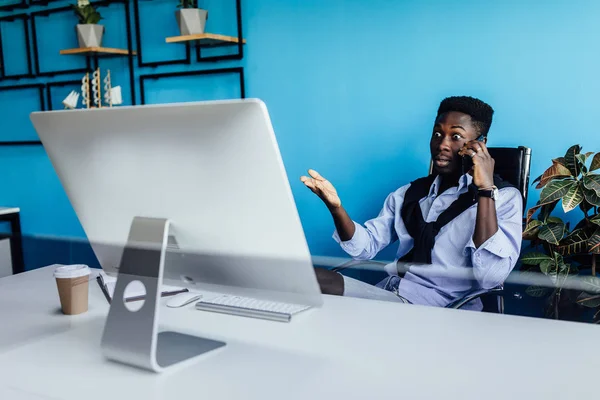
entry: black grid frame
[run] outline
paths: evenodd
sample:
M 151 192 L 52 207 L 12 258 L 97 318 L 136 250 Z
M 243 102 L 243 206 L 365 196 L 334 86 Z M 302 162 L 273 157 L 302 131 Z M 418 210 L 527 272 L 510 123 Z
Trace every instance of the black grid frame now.
M 0 80 L 8 79 L 12 79 L 16 80 L 24 78 L 30 78 L 34 77 L 32 65 L 31 48 L 31 43 L 28 22 L 30 18 L 28 14 L 20 14 L 16 15 L 7 16 L 0 18 L 0 25 L 4 22 L 12 22 L 21 20 L 25 39 L 27 66 L 28 72 L 23 74 L 6 75 L 5 68 L 5 60 L 3 40 L 4 40 L 0 28 Z
M 191 64 L 191 47 L 189 43 L 185 43 L 186 50 L 186 54 L 185 58 L 167 60 L 151 62 L 143 62 L 143 46 L 141 30 L 141 20 L 140 15 L 139 4 L 141 0 L 133 0 L 134 9 L 134 13 L 136 32 L 136 38 L 138 65 L 140 67 L 152 67 L 152 68 L 160 66 L 168 65 L 187 64 Z
M 242 11 L 241 0 L 235 0 L 236 6 L 236 13 L 237 35 L 238 43 L 223 43 L 218 45 L 206 46 L 196 45 L 195 49 L 196 51 L 196 60 L 199 62 L 215 62 L 227 60 L 241 60 L 244 55 L 244 51 L 242 17 Z M 202 56 L 202 48 L 232 47 L 237 47 L 237 54 L 222 55 L 205 57 Z
M 40 107 L 39 111 L 46 111 L 44 96 L 44 92 L 45 84 L 27 84 L 24 85 L 0 86 L 0 92 L 11 91 L 38 89 Z M 0 141 L 0 146 L 30 145 L 42 145 L 41 141 Z
M 36 20 L 40 17 L 48 17 L 54 14 L 70 12 L 74 12 L 69 5 L 68 7 L 62 7 L 53 9 L 43 10 L 31 13 L 30 15 L 32 38 L 34 60 L 35 72 L 36 76 L 51 76 L 88 72 L 91 68 L 90 58 L 86 58 L 86 66 L 87 67 L 53 71 L 40 71 L 40 62 L 37 29 Z
M 0 11 L 13 11 L 17 9 L 26 9 L 28 6 L 27 0 L 21 0 L 17 1 L 13 1 L 15 2 L 12 4 L 8 4 L 0 6 Z
M 209 75 L 232 74 L 239 74 L 240 95 L 241 99 L 245 98 L 245 84 L 244 67 L 235 67 L 233 68 L 211 69 L 179 72 L 163 73 L 139 75 L 140 86 L 141 104 L 146 104 L 145 93 L 145 82 L 149 80 L 154 80 L 178 77 L 200 76 Z
M 53 111 L 52 102 L 52 88 L 56 88 L 63 87 L 71 85 L 76 85 L 81 86 L 82 82 L 81 80 L 67 80 L 63 81 L 50 82 L 45 84 L 46 90 L 46 107 L 47 111 Z

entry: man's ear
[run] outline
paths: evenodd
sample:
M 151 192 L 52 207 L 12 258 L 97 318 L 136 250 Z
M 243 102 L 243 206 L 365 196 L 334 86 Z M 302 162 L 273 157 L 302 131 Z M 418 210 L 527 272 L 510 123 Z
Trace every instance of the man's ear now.
M 483 143 L 486 144 L 487 147 L 487 136 L 484 136 L 484 138 Z

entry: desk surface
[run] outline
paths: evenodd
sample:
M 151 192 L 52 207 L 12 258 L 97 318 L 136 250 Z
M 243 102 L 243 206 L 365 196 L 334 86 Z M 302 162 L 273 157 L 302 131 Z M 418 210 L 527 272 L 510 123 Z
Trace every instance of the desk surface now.
M 0 216 L 4 215 L 15 214 L 20 212 L 20 208 L 14 207 L 0 207 Z
M 70 317 L 61 314 L 51 269 L 46 268 L 0 279 L 0 398 L 21 399 L 135 399 L 227 398 L 348 399 L 360 398 L 455 399 L 504 399 L 517 398 L 540 399 L 593 398 L 597 396 L 595 385 L 600 364 L 597 347 L 600 326 L 425 307 L 365 300 L 325 296 L 323 307 L 301 314 L 289 324 L 197 311 L 191 306 L 180 309 L 161 308 L 161 327 L 226 341 L 228 345 L 220 351 L 202 357 L 185 369 L 158 375 L 103 360 L 99 345 L 108 305 L 95 282 L 90 282 L 90 309 L 86 314 Z

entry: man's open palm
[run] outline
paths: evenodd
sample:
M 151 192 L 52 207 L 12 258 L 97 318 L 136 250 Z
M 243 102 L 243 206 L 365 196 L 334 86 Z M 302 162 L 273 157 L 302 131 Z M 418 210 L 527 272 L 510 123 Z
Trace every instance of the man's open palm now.
M 317 171 L 311 169 L 307 171 L 311 177 L 303 176 L 300 179 L 308 188 L 320 197 L 329 208 L 336 208 L 341 206 L 341 201 L 334 186 L 327 180 L 320 175 Z

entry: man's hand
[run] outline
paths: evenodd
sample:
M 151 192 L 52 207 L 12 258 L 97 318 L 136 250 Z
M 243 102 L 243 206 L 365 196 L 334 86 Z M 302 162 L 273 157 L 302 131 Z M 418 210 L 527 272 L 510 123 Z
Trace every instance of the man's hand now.
M 460 149 L 458 155 L 466 157 L 471 157 L 474 166 L 471 172 L 473 176 L 473 181 L 474 185 L 481 189 L 486 189 L 491 188 L 494 184 L 494 178 L 493 180 L 495 160 L 490 155 L 484 142 L 476 141 L 474 140 L 467 143 Z
M 300 179 L 311 191 L 318 195 L 330 210 L 336 209 L 341 207 L 341 201 L 334 186 L 329 181 L 324 178 L 315 170 L 309 169 L 308 172 L 311 177 L 303 176 Z

